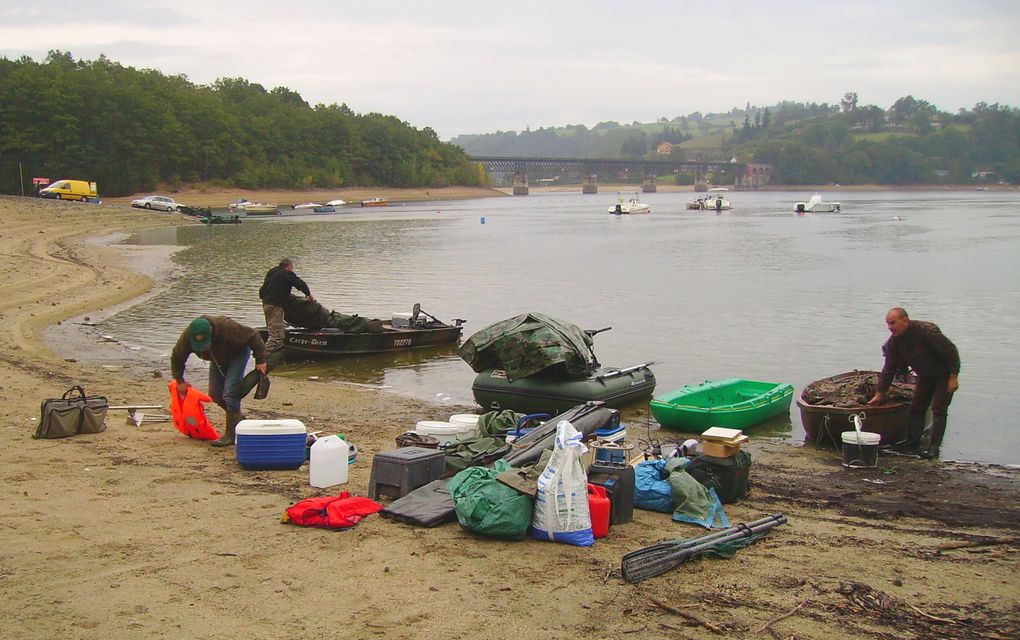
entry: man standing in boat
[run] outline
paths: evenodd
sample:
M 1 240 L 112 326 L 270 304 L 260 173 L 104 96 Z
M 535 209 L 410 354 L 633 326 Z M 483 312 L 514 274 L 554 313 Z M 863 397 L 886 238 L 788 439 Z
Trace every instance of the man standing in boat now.
M 960 360 L 957 348 L 933 323 L 917 320 L 911 321 L 905 309 L 897 307 L 890 310 L 886 315 L 885 320 L 891 336 L 884 345 L 885 361 L 875 394 L 867 404 L 873 405 L 882 403 L 896 373 L 905 365 L 909 365 L 918 376 L 909 414 L 908 440 L 904 444 L 905 448 L 913 451 L 928 459 L 938 457 L 940 448 L 946 428 L 948 407 L 958 386 Z M 925 416 L 930 403 L 933 416 L 930 442 L 926 449 L 921 450 L 921 440 L 924 429 Z
M 315 301 L 307 284 L 293 272 L 293 261 L 289 258 L 283 258 L 276 267 L 269 270 L 259 291 L 260 298 L 263 304 L 263 308 L 268 331 L 268 339 L 266 343 L 267 358 L 282 349 L 284 337 L 284 311 L 289 301 L 292 289 L 297 289 L 305 294 L 308 300 Z

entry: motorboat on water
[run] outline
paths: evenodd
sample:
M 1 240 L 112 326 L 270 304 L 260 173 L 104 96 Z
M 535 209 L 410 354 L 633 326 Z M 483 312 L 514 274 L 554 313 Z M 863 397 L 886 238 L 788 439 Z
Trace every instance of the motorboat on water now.
M 730 210 L 732 206 L 729 200 L 720 193 L 716 193 L 708 196 L 700 196 L 692 199 L 687 202 L 687 209 L 692 210 L 713 210 L 717 211 Z
M 238 199 L 228 203 L 228 210 L 232 213 L 239 211 L 243 211 L 248 215 L 272 215 L 281 214 L 278 205 L 269 203 L 256 202 L 252 202 L 245 199 Z
M 335 199 L 329 201 L 324 204 L 327 206 L 332 206 L 336 207 L 343 206 L 347 203 L 341 199 Z
M 248 216 L 265 215 L 280 215 L 281 213 L 278 205 L 273 203 L 251 202 L 246 204 L 240 205 L 237 208 L 244 211 Z
M 637 193 L 626 199 L 622 194 L 619 198 L 618 203 L 608 209 L 609 213 L 618 215 L 623 214 L 640 214 L 652 212 L 648 204 L 640 202 Z
M 321 203 L 308 202 L 300 204 L 294 205 L 293 204 L 291 208 L 295 210 L 306 209 L 313 209 L 323 206 Z
M 815 194 L 806 202 L 799 202 L 795 203 L 795 213 L 814 213 L 825 212 L 832 213 L 841 211 L 841 206 L 839 202 L 824 202 L 819 194 Z
M 377 207 L 388 206 L 390 202 L 386 199 L 378 196 L 365 200 L 361 201 L 361 207 Z

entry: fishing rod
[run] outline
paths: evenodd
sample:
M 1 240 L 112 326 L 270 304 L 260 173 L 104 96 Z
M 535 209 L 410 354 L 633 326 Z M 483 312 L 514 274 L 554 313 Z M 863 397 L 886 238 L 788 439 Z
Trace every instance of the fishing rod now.
M 635 583 L 645 579 L 659 575 L 675 568 L 691 557 L 725 544 L 749 538 L 766 532 L 788 520 L 781 513 L 746 524 L 741 524 L 726 530 L 686 541 L 675 541 L 671 543 L 662 543 L 624 555 L 621 565 L 622 576 L 630 583 Z

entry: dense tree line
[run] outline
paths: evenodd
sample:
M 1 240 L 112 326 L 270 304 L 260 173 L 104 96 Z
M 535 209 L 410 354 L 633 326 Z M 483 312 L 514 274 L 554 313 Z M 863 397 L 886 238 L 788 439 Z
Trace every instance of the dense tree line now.
M 970 110 L 962 110 L 956 114 L 940 112 L 930 103 L 907 95 L 886 109 L 871 105 L 858 107 L 856 94 L 848 93 L 838 110 L 777 126 L 745 124 L 744 130 L 736 130 L 724 147 L 740 159 L 773 164 L 772 181 L 789 184 L 820 184 L 834 182 L 842 184 L 920 184 L 949 183 L 960 184 L 1002 180 L 1014 183 L 1020 182 L 1020 109 L 980 103 Z
M 456 145 L 440 142 L 432 128 L 416 129 L 395 117 L 376 113 L 355 114 L 345 105 L 309 105 L 297 93 L 282 87 L 270 90 L 240 78 L 220 79 L 210 86 L 192 84 L 186 77 L 122 66 L 103 57 L 93 61 L 75 61 L 70 54 L 54 51 L 40 64 L 26 57 L 16 60 L 0 58 L 0 193 L 20 193 L 19 163 L 26 177 L 77 178 L 98 181 L 102 195 L 122 195 L 151 190 L 162 184 L 174 185 L 207 182 L 246 188 L 299 188 L 383 185 L 398 187 L 431 187 L 482 184 L 485 175 Z
M 905 95 L 887 108 L 860 104 L 857 94 L 849 91 L 837 104 L 782 102 L 766 108 L 748 106 L 723 114 L 704 115 L 699 112 L 652 124 L 603 122 L 589 130 L 580 125 L 531 131 L 460 136 L 453 141 L 475 155 L 600 158 L 652 158 L 657 144 L 663 140 L 674 142 L 725 133 L 723 144 L 712 150 L 697 146 L 697 158 L 723 160 L 736 156 L 739 160 L 773 164 L 772 181 L 779 184 L 926 184 L 945 183 L 962 184 L 1001 180 L 1020 184 L 1020 110 L 1006 106 L 982 104 L 954 114 L 942 112 L 926 101 Z M 724 121 L 733 123 L 726 128 L 716 123 Z

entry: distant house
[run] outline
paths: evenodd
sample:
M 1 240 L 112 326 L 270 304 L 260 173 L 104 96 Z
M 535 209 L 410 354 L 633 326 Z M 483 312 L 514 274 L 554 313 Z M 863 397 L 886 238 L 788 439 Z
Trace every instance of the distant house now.
M 672 150 L 675 145 L 667 141 L 662 141 L 656 148 L 656 154 L 661 155 L 671 155 Z

